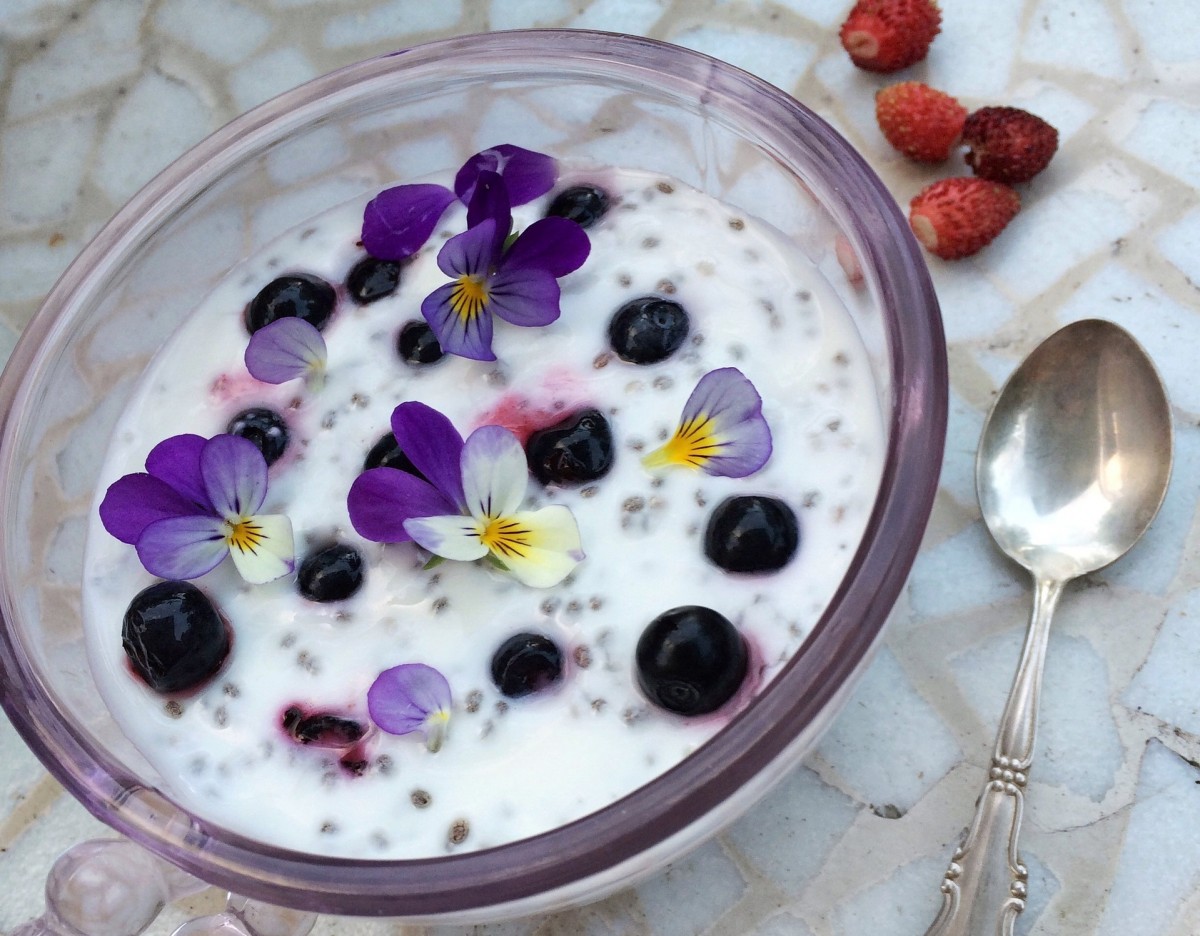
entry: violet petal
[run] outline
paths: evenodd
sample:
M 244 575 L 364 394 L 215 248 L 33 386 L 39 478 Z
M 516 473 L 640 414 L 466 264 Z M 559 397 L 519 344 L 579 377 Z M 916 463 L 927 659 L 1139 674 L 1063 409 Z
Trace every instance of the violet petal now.
M 556 321 L 560 316 L 560 287 L 552 274 L 537 268 L 511 270 L 501 270 L 489 280 L 489 307 L 495 315 L 514 325 L 523 326 L 543 326 Z
M 106 530 L 120 541 L 131 545 L 135 544 L 146 527 L 155 521 L 169 517 L 204 514 L 204 510 L 164 481 L 145 473 L 124 475 L 109 486 L 99 508 L 99 515 Z
M 196 434 L 182 434 L 165 439 L 152 449 L 146 458 L 146 469 L 149 474 L 165 482 L 181 494 L 210 512 L 212 505 L 205 488 L 200 468 L 200 454 L 208 440 Z
M 443 495 L 451 506 L 446 510 L 431 511 L 427 514 L 413 514 L 419 516 L 461 512 L 465 505 L 461 469 L 461 457 L 465 441 L 444 414 L 421 402 L 407 402 L 396 406 L 391 417 L 391 428 L 401 449 L 435 489 Z
M 492 258 L 499 258 L 505 241 L 512 228 L 511 208 L 508 194 L 503 178 L 495 172 L 481 172 L 468 206 L 467 215 L 467 227 L 474 227 L 489 219 L 495 222 L 492 246 Z
M 486 219 L 476 226 L 447 240 L 438 253 L 437 263 L 442 272 L 451 277 L 484 277 L 489 273 L 497 256 L 493 248 L 493 242 L 496 225 L 495 219 Z
M 239 436 L 224 434 L 216 436 L 207 442 L 201 453 L 201 471 L 207 493 L 217 514 L 224 518 L 240 518 L 258 513 L 265 500 L 267 491 L 267 465 L 261 451 L 249 440 Z
M 410 184 L 386 189 L 369 202 L 364 211 L 362 234 L 363 246 L 371 255 L 384 260 L 401 260 L 415 253 L 426 243 L 446 209 L 455 199 L 455 194 L 442 186 L 431 184 Z
M 327 347 L 319 330 L 309 322 L 293 315 L 273 321 L 255 332 L 251 337 L 244 355 L 244 360 L 248 371 L 255 379 L 272 384 L 281 384 L 296 378 L 305 378 L 324 370 L 327 358 Z
M 399 469 L 380 467 L 371 469 L 359 475 L 352 484 L 347 499 L 347 506 L 351 522 L 356 531 L 365 538 L 377 542 L 406 542 L 412 538 L 404 529 L 404 522 L 411 518 L 455 513 L 459 508 L 430 484 Z
M 152 574 L 165 579 L 191 579 L 198 578 L 217 566 L 230 553 L 225 534 L 228 525 L 218 518 L 210 516 L 186 516 L 161 519 L 147 526 L 136 543 L 137 553 L 144 567 Z
M 422 314 L 434 333 L 443 352 L 473 360 L 494 361 L 496 357 L 491 347 L 493 332 L 492 318 L 486 307 L 486 302 L 476 309 L 464 301 L 462 283 L 451 283 L 440 287 L 424 299 L 421 308 Z
M 494 171 L 504 177 L 512 206 L 522 205 L 548 192 L 554 186 L 558 173 L 556 161 L 552 157 L 510 144 L 502 144 L 477 153 L 471 157 L 457 173 L 454 186 L 456 194 L 465 204 L 469 204 L 474 191 L 474 187 L 481 171 Z
M 576 222 L 557 217 L 550 217 L 535 221 L 525 229 L 504 255 L 499 267 L 503 270 L 534 268 L 545 270 L 558 278 L 577 270 L 586 260 L 590 252 L 590 242 L 586 233 Z
M 396 666 L 382 672 L 368 690 L 367 701 L 368 711 L 372 720 L 383 731 L 399 735 L 426 730 L 430 716 L 448 716 L 452 705 L 452 695 L 448 681 L 439 671 L 427 665 L 416 663 Z

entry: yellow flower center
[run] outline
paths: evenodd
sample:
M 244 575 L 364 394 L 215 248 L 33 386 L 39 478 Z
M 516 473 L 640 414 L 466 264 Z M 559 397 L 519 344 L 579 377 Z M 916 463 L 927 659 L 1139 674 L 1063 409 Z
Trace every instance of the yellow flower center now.
M 523 558 L 528 556 L 532 548 L 532 531 L 521 523 L 509 518 L 500 517 L 488 519 L 479 534 L 481 542 L 495 555 L 500 558 L 510 557 Z
M 489 296 L 485 279 L 462 274 L 457 280 L 451 292 L 449 303 L 452 310 L 464 323 L 469 323 L 479 316 L 486 307 Z
M 265 538 L 260 525 L 252 517 L 243 517 L 235 521 L 226 521 L 227 530 L 225 538 L 230 549 L 236 549 L 242 553 L 256 554 L 259 546 L 264 542 Z
M 698 468 L 708 459 L 718 454 L 723 445 L 716 433 L 714 420 L 702 413 L 680 425 L 673 436 L 660 448 L 645 457 L 643 463 L 648 469 L 673 465 L 679 465 Z

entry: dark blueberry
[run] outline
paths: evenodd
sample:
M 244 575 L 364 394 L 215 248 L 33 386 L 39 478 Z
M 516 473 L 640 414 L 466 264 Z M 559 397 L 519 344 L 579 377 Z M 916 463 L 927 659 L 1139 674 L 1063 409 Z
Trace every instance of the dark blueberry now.
M 619 309 L 609 324 L 608 332 L 611 347 L 621 359 L 634 364 L 652 364 L 667 358 L 681 346 L 689 331 L 689 315 L 679 303 L 656 296 L 645 296 L 630 301 Z
M 287 447 L 290 437 L 287 425 L 280 414 L 266 408 L 257 407 L 244 410 L 231 419 L 226 428 L 227 433 L 243 437 L 255 444 L 261 451 L 268 465 L 272 464 L 280 458 Z
M 329 283 L 318 277 L 308 274 L 292 274 L 275 279 L 262 289 L 246 307 L 244 315 L 246 327 L 251 334 L 277 319 L 292 316 L 302 318 L 319 329 L 323 329 L 332 315 L 336 301 L 336 291 Z
M 744 573 L 776 571 L 788 563 L 795 553 L 799 543 L 799 528 L 796 515 L 786 503 L 773 497 L 758 495 L 731 496 L 716 507 L 710 516 L 704 538 L 704 552 L 711 561 L 726 571 Z
M 357 550 L 347 544 L 333 543 L 305 557 L 298 570 L 297 583 L 302 596 L 314 602 L 329 602 L 343 600 L 354 594 L 362 584 L 364 576 L 362 556 Z
M 403 326 L 397 338 L 397 352 L 403 360 L 412 365 L 423 365 L 435 363 L 445 356 L 436 336 L 428 324 L 423 321 L 412 321 Z
M 650 700 L 668 711 L 689 716 L 712 712 L 729 700 L 739 688 L 746 674 L 748 659 L 745 643 L 732 623 L 714 610 L 700 606 L 681 606 L 663 613 L 648 625 L 638 641 L 635 658 L 638 684 Z
M 392 294 L 397 290 L 400 281 L 401 265 L 398 261 L 383 260 L 369 256 L 357 262 L 347 275 L 346 284 L 348 294 L 359 305 L 369 304 Z
M 352 719 L 326 712 L 307 714 L 298 705 L 292 705 L 285 710 L 282 717 L 282 726 L 291 738 L 301 744 L 307 745 L 311 744 L 321 747 L 343 748 L 356 743 L 364 736 L 365 730 L 362 724 Z
M 499 691 L 510 698 L 517 698 L 546 689 L 561 679 L 563 662 L 561 650 L 552 640 L 541 634 L 525 632 L 517 634 L 507 639 L 494 654 L 491 665 L 492 678 Z
M 584 228 L 592 226 L 607 212 L 609 205 L 609 198 L 604 190 L 592 185 L 582 185 L 565 189 L 555 196 L 546 212 L 547 217 L 553 216 L 565 218 L 574 221 Z
M 423 473 L 416 468 L 408 457 L 401 449 L 393 433 L 389 432 L 378 440 L 368 453 L 364 461 L 363 470 L 368 470 L 378 467 L 391 467 L 408 473 L 427 481 Z
M 194 585 L 180 581 L 162 581 L 148 587 L 134 597 L 124 615 L 122 629 L 122 645 L 134 670 L 155 691 L 166 694 L 181 692 L 197 687 L 213 677 L 221 667 L 230 650 L 229 631 L 223 619 L 208 597 Z
M 608 472 L 613 464 L 614 452 L 612 433 L 606 418 L 597 409 L 587 409 L 574 414 L 552 426 L 532 433 L 526 444 L 527 460 L 531 471 L 542 484 L 580 484 L 600 478 Z

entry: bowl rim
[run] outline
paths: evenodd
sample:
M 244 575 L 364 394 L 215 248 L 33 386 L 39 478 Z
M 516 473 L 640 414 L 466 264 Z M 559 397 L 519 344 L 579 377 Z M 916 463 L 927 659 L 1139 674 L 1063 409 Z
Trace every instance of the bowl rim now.
M 23 739 L 48 769 L 95 816 L 153 852 L 212 883 L 273 903 L 322 912 L 427 918 L 513 903 L 601 875 L 699 822 L 781 755 L 793 739 L 810 728 L 837 692 L 864 669 L 915 558 L 936 492 L 949 408 L 946 352 L 937 300 L 920 250 L 891 194 L 859 154 L 831 127 L 797 100 L 757 77 L 711 57 L 657 40 L 586 30 L 535 29 L 471 35 L 434 41 L 344 67 L 264 102 L 206 138 L 157 175 L 108 222 L 59 279 L 22 335 L 0 380 L 3 438 L 0 444 L 0 484 L 9 484 L 12 421 L 28 394 L 27 375 L 65 313 L 102 280 L 120 250 L 154 227 L 182 195 L 216 179 L 228 164 L 349 95 L 463 55 L 497 61 L 521 56 L 578 73 L 647 78 L 701 86 L 714 107 L 753 108 L 757 123 L 801 133 L 838 171 L 833 210 L 873 279 L 886 314 L 893 401 L 888 423 L 888 453 L 875 504 L 863 537 L 841 585 L 806 642 L 775 680 L 776 690 L 760 696 L 693 755 L 636 791 L 636 807 L 626 798 L 553 831 L 491 849 L 425 859 L 388 861 L 323 857 L 266 846 L 202 820 L 157 825 L 151 796 L 59 713 L 7 627 L 0 628 L 0 667 L 10 678 L 0 689 L 0 702 Z

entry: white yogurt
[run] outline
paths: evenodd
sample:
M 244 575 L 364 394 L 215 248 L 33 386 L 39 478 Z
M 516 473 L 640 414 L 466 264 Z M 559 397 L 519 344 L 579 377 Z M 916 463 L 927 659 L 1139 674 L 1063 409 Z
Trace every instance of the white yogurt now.
M 362 204 L 347 205 L 300 227 L 232 271 L 154 360 L 117 428 L 102 473 L 103 485 L 142 468 L 146 454 L 161 439 L 183 432 L 214 436 L 241 409 L 262 404 L 285 414 L 292 435 L 289 450 L 272 468 L 266 512 L 290 515 L 301 554 L 334 538 L 359 548 L 367 564 L 365 586 L 344 603 L 316 604 L 299 597 L 292 577 L 263 586 L 244 585 L 228 561 L 197 582 L 232 624 L 234 645 L 225 669 L 198 694 L 167 700 L 130 675 L 121 645 L 121 619 L 132 596 L 153 581 L 130 547 L 112 538 L 94 518 L 87 548 L 84 605 L 89 654 L 98 684 L 115 719 L 161 775 L 165 790 L 194 813 L 259 841 L 320 854 L 381 858 L 423 857 L 502 844 L 559 826 L 604 806 L 654 778 L 703 744 L 797 649 L 836 589 L 861 536 L 880 478 L 885 440 L 867 356 L 845 311 L 811 264 L 768 227 L 676 182 L 633 172 L 595 174 L 617 202 L 589 234 L 592 252 L 582 269 L 562 280 L 562 318 L 549 327 L 529 329 L 496 322 L 494 364 L 448 357 L 433 366 L 410 367 L 394 353 L 399 326 L 418 318 L 421 299 L 447 280 L 433 262 L 440 245 L 465 225 L 461 208 L 451 210 L 390 297 L 361 308 L 342 296 L 325 336 L 329 350 L 327 384 L 313 395 L 298 381 L 271 387 L 245 373 L 243 307 L 267 282 L 286 272 L 305 271 L 339 284 L 357 260 Z M 405 400 L 420 400 L 446 413 L 463 435 L 499 414 L 546 426 L 587 405 L 606 413 L 618 455 L 609 475 L 580 489 L 544 489 L 531 480 L 529 502 L 568 504 L 578 521 L 587 557 L 565 582 L 548 590 L 529 589 L 480 563 L 448 563 L 424 572 L 425 555 L 412 543 L 384 546 L 359 538 L 349 523 L 345 498 L 368 450 L 388 429 L 391 410 Z M 714 715 L 688 720 L 657 710 L 637 690 L 633 649 L 644 627 L 662 611 L 684 604 L 706 604 L 736 623 L 753 650 L 744 691 Z M 639 461 L 673 431 L 685 401 L 703 373 L 732 364 L 761 392 L 775 450 L 765 469 L 746 479 L 727 479 L 678 468 L 656 480 Z M 380 671 L 407 661 L 436 666 L 453 686 L 454 709 L 445 746 L 431 754 L 417 737 L 370 733 L 363 748 L 370 764 L 359 777 L 338 766 L 338 752 L 297 745 L 279 729 L 282 710 L 294 703 L 367 722 L 366 691 Z M 758 576 L 729 576 L 704 559 L 701 542 L 709 511 L 737 493 L 767 493 L 788 502 L 800 519 L 801 548 L 781 572 Z M 670 295 L 691 314 L 691 335 L 671 359 L 649 367 L 624 363 L 607 351 L 607 322 L 622 303 L 646 294 Z M 494 648 L 516 631 L 542 631 L 564 648 L 568 667 L 556 689 L 516 700 L 504 700 L 488 675 Z M 518 227 L 538 216 L 546 200 L 514 211 Z

